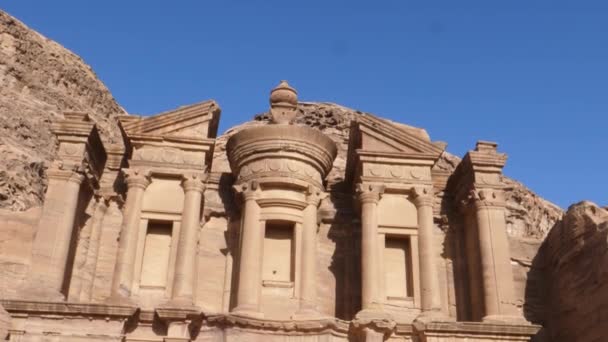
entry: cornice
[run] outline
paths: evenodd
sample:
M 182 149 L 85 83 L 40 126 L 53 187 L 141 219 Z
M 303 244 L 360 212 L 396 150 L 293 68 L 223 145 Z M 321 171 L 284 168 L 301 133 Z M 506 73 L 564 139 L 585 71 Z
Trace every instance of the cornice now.
M 0 304 L 10 313 L 25 313 L 29 315 L 33 315 L 56 314 L 107 317 L 128 318 L 134 315 L 137 309 L 136 307 L 127 305 L 118 305 L 83 303 L 55 302 L 28 301 L 16 300 L 0 300 Z
M 231 327 L 235 327 L 247 329 L 264 331 L 285 332 L 318 333 L 318 332 L 329 331 L 345 335 L 349 333 L 350 327 L 350 322 L 340 320 L 336 318 L 326 318 L 315 320 L 305 320 L 300 321 L 296 320 L 283 321 L 273 320 L 262 320 L 240 316 L 230 315 L 232 314 L 225 315 L 221 314 L 219 315 L 210 315 L 205 317 L 205 323 L 211 326 L 215 326 L 223 328 Z

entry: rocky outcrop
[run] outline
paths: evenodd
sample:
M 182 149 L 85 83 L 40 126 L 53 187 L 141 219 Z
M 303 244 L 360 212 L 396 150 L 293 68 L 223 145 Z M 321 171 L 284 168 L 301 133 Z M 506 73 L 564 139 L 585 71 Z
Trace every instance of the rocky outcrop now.
M 581 202 L 570 207 L 562 220 L 549 233 L 541 249 L 538 262 L 543 266 L 546 279 L 548 308 L 545 320 L 549 341 L 562 342 L 579 342 L 608 341 L 608 211 L 590 202 Z
M 114 119 L 118 115 L 126 114 L 89 66 L 79 57 L 55 42 L 30 29 L 22 23 L 4 12 L 0 11 L 0 161 L 0 207 L 14 211 L 20 211 L 42 204 L 45 188 L 45 167 L 52 158 L 56 146 L 54 139 L 49 129 L 51 121 L 58 119 L 64 111 L 82 111 L 88 113 L 97 125 L 105 142 L 114 142 L 121 143 L 120 133 Z

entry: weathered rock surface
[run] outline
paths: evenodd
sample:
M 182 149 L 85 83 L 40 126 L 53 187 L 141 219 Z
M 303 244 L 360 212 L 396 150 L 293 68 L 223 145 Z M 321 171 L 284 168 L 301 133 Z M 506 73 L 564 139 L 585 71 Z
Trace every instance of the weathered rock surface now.
M 0 307 L 0 339 L 4 340 L 7 336 L 8 332 L 10 328 L 10 316 L 2 306 L 1 304 Z
M 547 287 L 547 298 L 548 307 L 546 319 L 549 341 L 559 342 L 572 341 L 577 342 L 608 341 L 608 210 L 601 208 L 593 203 L 584 201 L 570 207 L 562 220 L 549 233 L 542 247 L 538 262 L 544 267 Z
M 81 58 L 55 42 L 30 29 L 22 23 L 4 12 L 0 11 L 0 161 L 0 207 L 16 211 L 24 210 L 42 204 L 45 188 L 44 167 L 52 158 L 55 147 L 55 142 L 49 129 L 51 121 L 58 119 L 64 111 L 86 111 L 97 124 L 105 142 L 121 142 L 120 133 L 113 117 L 126 114 L 92 70 Z

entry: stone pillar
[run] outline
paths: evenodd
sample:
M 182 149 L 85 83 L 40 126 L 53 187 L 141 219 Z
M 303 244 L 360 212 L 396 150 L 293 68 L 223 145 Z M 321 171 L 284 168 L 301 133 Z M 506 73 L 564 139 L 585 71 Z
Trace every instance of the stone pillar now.
M 241 243 L 239 270 L 239 281 L 237 295 L 237 305 L 233 311 L 236 314 L 240 314 L 254 317 L 261 318 L 264 316 L 260 311 L 261 276 L 264 235 L 264 228 L 260 220 L 260 215 L 261 209 L 257 202 L 259 194 L 257 183 L 252 182 L 249 184 L 245 184 L 239 189 L 244 199 L 242 214 Z
M 441 310 L 441 302 L 438 275 L 438 269 L 436 263 L 436 248 L 434 239 L 433 206 L 434 199 L 431 188 L 414 188 L 414 203 L 417 209 L 418 225 L 418 240 L 419 262 L 420 286 L 421 295 L 420 299 L 421 303 L 422 316 L 439 313 Z
M 483 287 L 484 308 L 485 314 L 482 321 L 500 321 L 505 322 L 520 321 L 524 319 L 517 314 L 514 297 L 513 276 L 507 234 L 506 236 L 505 204 L 501 190 L 492 189 L 474 191 L 473 194 L 475 215 L 477 222 L 480 255 L 481 259 L 481 275 Z
M 196 251 L 198 240 L 198 234 L 200 226 L 202 197 L 204 186 L 201 175 L 196 174 L 184 175 L 182 183 L 185 194 L 176 260 L 173 288 L 173 293 L 172 300 L 177 303 L 188 305 L 194 305 L 194 283 L 196 276 Z
M 84 179 L 84 175 L 78 171 L 53 168 L 48 173 L 49 182 L 45 198 L 44 205 L 33 247 L 32 266 L 30 273 L 30 280 L 26 286 L 26 291 L 30 292 L 41 299 L 48 300 L 62 300 L 66 298 L 62 292 L 67 263 L 72 237 L 81 184 Z
M 142 170 L 132 169 L 123 170 L 128 188 L 120 234 L 116 265 L 114 271 L 112 285 L 111 298 L 121 299 L 120 298 L 130 297 L 133 283 L 135 261 L 136 257 L 137 243 L 141 217 L 141 212 L 145 190 L 150 183 L 150 174 Z
M 293 317 L 297 319 L 311 319 L 319 316 L 316 305 L 317 297 L 317 293 L 316 289 L 317 283 L 317 240 L 318 220 L 317 213 L 319 204 L 324 194 L 312 189 L 307 195 L 307 206 L 304 210 L 303 215 L 302 250 L 301 277 L 301 282 L 299 310 Z
M 375 186 L 359 184 L 357 190 L 361 207 L 361 232 L 362 236 L 361 245 L 361 250 L 362 298 L 362 310 L 369 310 L 382 309 L 382 301 L 379 297 L 379 293 L 380 275 L 378 271 L 378 233 L 377 206 L 384 188 L 380 186 Z
M 107 211 L 109 200 L 100 196 L 97 201 L 92 220 L 91 234 L 89 240 L 89 244 L 86 255 L 83 276 L 79 297 L 80 301 L 90 301 L 92 298 L 98 255 L 100 244 L 101 234 L 103 227 L 103 221 Z

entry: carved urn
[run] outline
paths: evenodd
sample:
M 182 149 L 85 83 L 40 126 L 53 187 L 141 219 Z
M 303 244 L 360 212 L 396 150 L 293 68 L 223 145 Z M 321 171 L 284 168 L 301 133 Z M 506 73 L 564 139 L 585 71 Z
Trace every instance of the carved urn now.
M 307 188 L 311 185 L 319 189 L 323 189 L 323 180 L 330 170 L 337 153 L 336 145 L 331 139 L 319 131 L 306 126 L 298 126 L 290 124 L 293 120 L 297 112 L 297 98 L 295 90 L 283 80 L 280 85 L 272 91 L 270 99 L 272 123 L 268 125 L 252 127 L 239 132 L 231 137 L 227 144 L 227 152 L 233 174 L 237 177 L 236 184 L 254 181 L 261 183 L 302 187 Z

